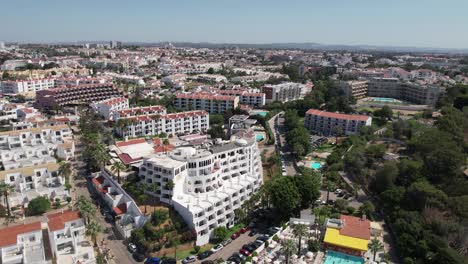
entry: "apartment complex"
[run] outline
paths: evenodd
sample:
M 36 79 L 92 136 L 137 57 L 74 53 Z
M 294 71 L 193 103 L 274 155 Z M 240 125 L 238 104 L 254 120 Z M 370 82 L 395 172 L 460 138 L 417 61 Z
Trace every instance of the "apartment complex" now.
M 191 94 L 185 93 L 177 93 L 174 102 L 174 106 L 179 109 L 196 110 L 202 110 L 206 111 L 210 113 L 223 113 L 229 110 L 237 108 L 239 104 L 239 97 L 235 96 L 224 95 L 220 95 L 208 93 L 195 93 Z
M 38 91 L 50 89 L 55 87 L 55 79 L 36 79 L 34 80 L 30 80 L 8 81 L 4 81 L 0 82 L 0 89 L 3 94 L 8 94 L 12 95 L 29 93 L 33 93 Z
M 137 107 L 122 109 L 120 110 L 112 111 L 110 118 L 111 120 L 115 120 L 116 121 L 122 118 L 126 118 L 135 117 L 141 115 L 157 115 L 157 114 L 161 115 L 166 114 L 166 109 L 164 106 L 156 105 L 152 105 L 154 106 Z
M 358 115 L 343 114 L 331 112 L 327 112 L 315 109 L 311 109 L 306 112 L 305 121 L 305 127 L 309 129 L 312 133 L 316 134 L 329 136 L 330 135 L 350 135 L 359 133 L 361 127 L 366 126 L 370 126 L 372 122 L 372 118 L 370 116 Z
M 133 137 L 152 136 L 165 133 L 172 136 L 197 132 L 204 132 L 208 130 L 209 126 L 209 114 L 205 111 L 200 110 L 196 111 L 189 111 L 177 113 L 165 114 L 148 114 L 129 117 L 120 117 L 119 120 L 127 120 L 127 122 L 119 121 L 116 128 L 116 132 L 123 137 Z
M 0 181 L 3 181 L 7 184 L 14 187 L 14 191 L 8 197 L 9 205 L 13 207 L 26 205 L 33 199 L 40 196 L 44 196 L 52 200 L 59 199 L 64 202 L 69 195 L 69 193 L 65 186 L 65 180 L 63 176 L 59 175 L 59 165 L 54 162 L 43 164 L 41 164 L 9 170 L 0 171 Z M 1 204 L 5 205 L 3 199 Z
M 133 229 L 142 227 L 145 223 L 148 220 L 140 210 L 135 202 L 112 177 L 113 174 L 106 168 L 100 172 L 95 174 L 92 179 L 92 183 L 95 193 L 100 196 L 108 208 L 112 210 L 115 222 L 115 226 L 121 235 L 125 238 L 130 238 Z
M 36 107 L 43 109 L 52 109 L 57 106 L 61 106 L 73 104 L 87 104 L 100 101 L 111 98 L 123 96 L 123 92 L 118 89 L 111 83 L 107 83 L 103 84 L 94 84 L 80 85 L 72 87 L 65 87 L 38 91 L 36 94 Z
M 244 105 L 248 105 L 254 107 L 262 107 L 264 106 L 266 102 L 266 98 L 265 93 L 262 93 L 250 92 L 246 90 L 238 89 L 234 89 L 230 90 L 220 90 L 216 92 L 222 95 L 238 96 L 239 98 L 239 103 Z
M 32 223 L 8 227 L 0 230 L 0 243 L 1 259 L 0 263 L 7 264 L 29 263 L 34 264 L 46 264 L 52 263 L 51 260 L 46 260 L 45 252 L 44 248 L 42 227 L 40 222 L 36 222 Z
M 266 103 L 271 103 L 277 101 L 281 102 L 285 102 L 297 100 L 303 98 L 308 88 L 305 84 L 289 82 L 275 85 L 266 85 L 261 88 L 261 93 L 265 93 L 266 99 Z
M 113 97 L 115 98 L 111 98 L 107 99 L 91 104 L 91 107 L 103 117 L 106 119 L 110 119 L 111 116 L 113 112 L 129 108 L 129 101 L 127 98 L 123 97 Z
M 1 254 L 0 263 L 7 264 L 17 264 L 21 263 L 36 264 L 69 263 L 74 264 L 80 263 L 85 264 L 92 264 L 96 263 L 94 253 L 94 249 L 86 238 L 84 222 L 80 215 L 77 211 L 63 211 L 58 213 L 47 215 L 45 221 L 8 227 L 0 229 L 0 248 Z
M 18 130 L 0 132 L 0 159 L 2 167 L 7 170 L 55 161 L 54 155 L 57 155 L 60 159 L 68 160 L 74 157 L 74 151 L 75 147 L 72 138 L 72 130 L 66 125 L 59 125 L 55 126 L 48 126 Z
M 334 84 L 336 85 L 344 92 L 347 97 L 353 97 L 356 99 L 362 99 L 366 97 L 367 97 L 368 87 L 368 83 L 366 80 L 362 80 L 356 81 L 358 80 L 347 81 L 343 81 L 339 80 Z
M 63 211 L 58 213 L 52 214 L 47 216 L 47 220 L 49 241 L 53 257 L 57 260 L 57 263 L 73 263 L 92 264 L 96 263 L 94 255 L 94 249 L 90 242 L 86 238 L 86 230 L 84 220 L 80 215 L 78 211 Z
M 197 235 L 196 245 L 202 245 L 208 243 L 210 238 L 213 234 L 214 229 L 219 226 L 233 226 L 235 219 L 234 210 L 238 209 L 246 201 L 257 191 L 262 183 L 262 169 L 259 150 L 253 132 L 249 132 L 240 137 L 233 137 L 232 141 L 224 142 L 218 141 L 215 145 L 206 143 L 197 145 L 192 144 L 178 147 L 166 154 L 145 158 L 139 172 L 139 177 L 146 183 L 151 184 L 155 183 L 162 187 L 154 192 L 146 191 L 151 195 L 158 197 L 165 203 L 172 204 L 190 228 L 194 229 Z M 172 190 L 166 186 L 170 180 L 175 184 Z
M 402 100 L 410 102 L 417 104 L 421 104 L 425 105 L 434 106 L 443 92 L 441 87 L 439 85 L 429 84 L 421 84 L 413 82 L 403 82 L 396 78 L 370 78 L 368 84 L 368 88 L 367 95 L 371 97 L 378 97 L 393 98 Z

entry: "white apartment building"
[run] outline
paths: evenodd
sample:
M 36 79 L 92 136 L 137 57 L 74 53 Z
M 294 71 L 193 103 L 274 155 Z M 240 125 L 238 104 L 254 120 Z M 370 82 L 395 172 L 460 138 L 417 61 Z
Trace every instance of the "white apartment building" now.
M 266 96 L 266 103 L 271 103 L 276 101 L 283 102 L 287 102 L 302 99 L 305 93 L 305 90 L 308 90 L 308 88 L 305 84 L 289 82 L 276 85 L 267 85 L 262 87 L 261 90 Z
M 54 156 L 55 154 L 62 159 L 68 160 L 74 157 L 74 153 L 75 147 L 72 138 L 72 130 L 66 125 L 60 125 L 56 126 L 48 126 L 18 130 L 0 132 L 0 159 L 2 167 L 7 170 L 41 164 L 51 162 L 55 160 Z
M 47 220 L 49 241 L 53 257 L 57 260 L 57 263 L 71 263 L 92 264 L 96 263 L 94 253 L 94 249 L 90 242 L 86 238 L 86 230 L 84 220 L 80 215 L 78 211 L 63 211 L 58 213 L 52 214 L 47 216 Z
M 8 227 L 0 230 L 0 246 L 1 256 L 0 263 L 5 264 L 17 264 L 21 263 L 36 264 L 47 264 L 52 263 L 52 260 L 46 260 L 43 241 L 43 236 L 41 222 L 36 222 L 32 223 Z
M 114 111 L 111 114 L 111 115 L 110 119 L 116 121 L 122 118 L 126 118 L 135 117 L 141 115 L 157 115 L 155 114 L 161 115 L 166 114 L 166 108 L 163 106 L 158 105 L 154 105 L 152 106 L 138 107 L 128 108 L 120 110 Z
M 262 107 L 265 105 L 266 101 L 266 97 L 265 93 L 251 92 L 247 90 L 237 89 L 234 89 L 230 90 L 220 90 L 216 92 L 222 95 L 238 96 L 239 98 L 239 103 L 244 105 L 248 105 L 254 107 Z
M 358 115 L 343 114 L 331 112 L 327 112 L 315 109 L 311 109 L 306 112 L 305 121 L 305 127 L 309 129 L 312 133 L 326 136 L 333 135 L 349 135 L 356 134 L 360 132 L 361 127 L 366 126 L 370 126 L 372 122 L 372 118 L 370 116 Z
M 8 81 L 4 81 L 0 82 L 1 90 L 3 94 L 9 94 L 13 95 L 34 92 L 54 88 L 55 84 L 55 79 L 36 79 L 34 80 L 28 80 Z
M 229 110 L 236 109 L 239 105 L 239 98 L 236 96 L 219 95 L 208 93 L 177 93 L 174 102 L 174 107 L 179 109 L 194 110 L 202 110 L 206 111 L 210 113 L 223 113 Z
M 144 159 L 142 166 L 140 167 L 139 176 L 144 182 L 150 184 L 155 183 L 162 187 L 155 192 L 147 191 L 150 195 L 158 197 L 161 201 L 172 205 L 183 218 L 189 227 L 195 230 L 197 235 L 196 245 L 203 245 L 209 242 L 215 228 L 219 226 L 232 226 L 235 222 L 234 210 L 237 209 L 257 191 L 262 183 L 262 168 L 259 150 L 253 133 L 249 132 L 240 137 L 233 137 L 231 141 L 223 142 L 219 141 L 214 145 L 182 146 L 176 148 L 166 155 L 162 154 Z M 174 182 L 174 188 L 170 189 L 166 186 L 168 181 Z
M 205 111 L 200 110 L 196 111 L 189 111 L 177 113 L 165 114 L 161 114 L 141 115 L 133 117 L 125 118 L 128 122 L 122 126 L 117 125 L 116 132 L 123 137 L 132 137 L 152 136 L 164 133 L 173 136 L 197 132 L 206 132 L 209 128 L 209 114 Z
M 115 225 L 120 234 L 125 238 L 130 238 L 133 229 L 142 227 L 148 219 L 144 215 L 140 210 L 134 200 L 122 188 L 113 178 L 113 174 L 106 168 L 93 176 L 92 181 L 94 189 L 98 195 L 102 198 L 105 203 L 113 212 L 115 216 Z
M 222 82 L 227 82 L 227 78 L 226 77 L 222 75 L 208 74 L 201 74 L 197 76 L 197 80 L 203 82 L 217 83 Z
M 91 107 L 107 120 L 109 120 L 113 112 L 129 108 L 129 101 L 127 98 L 123 97 L 116 97 L 107 99 L 94 103 L 91 104 Z
M 82 85 L 93 84 L 103 84 L 109 81 L 105 78 L 86 78 L 70 77 L 68 78 L 60 78 L 54 79 L 55 81 L 55 87 L 60 87 L 65 86 L 70 87 Z
M 20 168 L 0 171 L 0 180 L 14 187 L 14 192 L 12 192 L 8 198 L 10 207 L 21 206 L 27 206 L 30 200 L 40 196 L 45 196 L 52 200 L 59 199 L 64 202 L 69 195 L 69 191 L 65 189 L 65 178 L 59 175 L 59 165 L 54 162 L 42 164 Z

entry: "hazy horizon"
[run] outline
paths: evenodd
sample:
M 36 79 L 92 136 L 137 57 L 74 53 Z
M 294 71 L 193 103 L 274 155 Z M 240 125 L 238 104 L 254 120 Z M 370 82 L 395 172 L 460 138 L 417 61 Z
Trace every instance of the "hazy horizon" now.
M 325 2 L 300 0 L 288 2 L 280 1 L 247 1 L 225 2 L 205 0 L 195 1 L 182 0 L 169 2 L 155 1 L 140 1 L 136 3 L 121 0 L 109 1 L 84 1 L 65 3 L 56 0 L 30 1 L 11 1 L 1 4 L 6 11 L 0 20 L 4 26 L 0 28 L 0 41 L 25 43 L 92 42 L 102 42 L 113 40 L 128 42 L 154 43 L 167 41 L 174 42 L 208 43 L 217 44 L 252 44 L 315 43 L 323 45 L 375 46 L 392 47 L 409 47 L 447 49 L 468 49 L 468 34 L 463 34 L 468 28 L 468 16 L 464 13 L 468 8 L 468 1 L 458 0 L 441 1 L 429 0 L 419 3 L 397 0 L 390 2 L 381 2 L 366 0 L 345 1 L 335 0 Z

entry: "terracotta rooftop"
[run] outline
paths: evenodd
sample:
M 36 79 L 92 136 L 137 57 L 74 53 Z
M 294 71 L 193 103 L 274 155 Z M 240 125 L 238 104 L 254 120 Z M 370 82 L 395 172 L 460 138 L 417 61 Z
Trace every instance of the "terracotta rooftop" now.
M 52 231 L 60 230 L 65 228 L 65 223 L 72 221 L 77 220 L 81 218 L 80 213 L 77 211 L 63 211 L 65 212 L 61 212 L 53 214 L 47 216 L 48 218 L 48 222 L 49 230 Z
M 118 215 L 119 215 L 123 214 L 127 212 L 127 207 L 126 203 L 123 203 L 119 205 L 118 206 L 113 208 L 113 211 Z
M 370 221 L 366 219 L 364 219 L 357 217 L 345 215 L 341 215 L 340 218 L 344 223 L 344 227 L 340 230 L 340 234 L 346 236 L 363 239 L 365 239 L 369 240 L 370 238 Z
M 40 231 L 41 229 L 41 223 L 39 222 L 35 222 L 35 223 L 20 225 L 8 227 L 0 230 L 1 235 L 0 236 L 0 248 L 8 246 L 17 244 L 17 237 L 19 234 L 23 234 L 30 233 L 36 231 Z
M 354 120 L 363 121 L 367 121 L 369 118 L 369 116 L 361 115 L 355 115 L 345 114 L 330 112 L 323 111 L 315 109 L 309 109 L 306 113 L 306 114 L 324 117 L 330 118 L 343 119 Z

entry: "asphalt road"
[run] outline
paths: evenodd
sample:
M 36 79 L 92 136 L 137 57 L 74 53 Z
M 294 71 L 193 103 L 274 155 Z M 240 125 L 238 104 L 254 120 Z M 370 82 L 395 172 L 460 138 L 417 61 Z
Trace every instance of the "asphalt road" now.
M 275 137 L 275 143 L 277 146 L 279 142 L 281 146 L 280 149 L 282 153 L 281 157 L 285 161 L 286 173 L 287 175 L 292 176 L 296 175 L 297 172 L 294 165 L 294 159 L 291 154 L 289 148 L 286 143 L 284 123 L 285 119 L 283 117 L 279 117 L 279 113 L 268 121 L 273 133 Z M 278 118 L 276 122 L 276 117 Z

